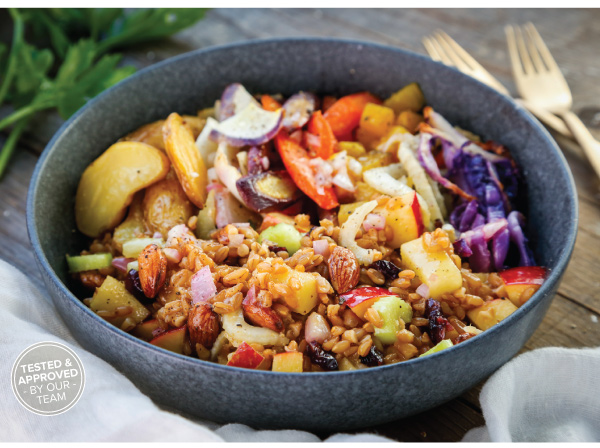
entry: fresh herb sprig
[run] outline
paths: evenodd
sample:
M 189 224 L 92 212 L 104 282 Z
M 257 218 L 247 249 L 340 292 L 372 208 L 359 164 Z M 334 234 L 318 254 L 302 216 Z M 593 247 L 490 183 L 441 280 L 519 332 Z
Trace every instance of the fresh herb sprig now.
M 176 9 L 166 8 L 125 11 L 121 9 L 83 8 L 18 10 L 13 8 L 9 10 L 14 26 L 13 36 L 10 50 L 0 43 L 0 105 L 10 104 L 12 112 L 0 120 L 0 132 L 12 126 L 10 133 L 0 152 L 0 177 L 2 176 L 23 132 L 32 116 L 43 110 L 54 109 L 65 119 L 69 117 L 89 100 L 104 90 L 130 75 L 136 70 L 131 66 L 119 66 L 122 55 L 114 52 L 133 45 L 165 38 L 194 24 L 204 16 L 205 9 Z M 29 29 L 36 40 L 49 43 L 48 47 L 36 47 L 26 42 L 25 36 Z

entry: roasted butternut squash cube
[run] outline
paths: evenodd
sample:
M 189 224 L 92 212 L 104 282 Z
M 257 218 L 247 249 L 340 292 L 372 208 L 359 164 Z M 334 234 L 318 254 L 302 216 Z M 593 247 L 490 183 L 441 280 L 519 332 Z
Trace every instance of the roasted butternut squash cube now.
M 368 103 L 364 108 L 360 119 L 359 128 L 367 135 L 375 139 L 380 138 L 387 133 L 392 126 L 395 118 L 394 112 L 391 108 L 372 103 Z

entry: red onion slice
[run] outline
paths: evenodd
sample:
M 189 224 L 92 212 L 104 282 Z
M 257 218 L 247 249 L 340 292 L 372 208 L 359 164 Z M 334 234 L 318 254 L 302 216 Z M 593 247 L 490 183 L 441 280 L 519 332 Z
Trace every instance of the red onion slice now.
M 325 258 L 329 253 L 329 242 L 326 240 L 317 240 L 313 241 L 313 249 L 315 254 L 318 255 L 323 255 Z
M 111 263 L 113 267 L 114 267 L 121 272 L 125 274 L 127 274 L 127 265 L 131 262 L 135 261 L 135 258 L 118 257 L 113 259 Z
M 430 297 L 430 293 L 428 285 L 427 285 L 424 283 L 417 288 L 415 292 L 421 296 L 426 299 L 429 299 Z
M 372 213 L 368 215 L 363 223 L 363 226 L 366 231 L 373 229 L 378 230 L 384 230 L 386 221 L 385 217 L 380 215 Z
M 191 279 L 191 287 L 192 303 L 206 302 L 218 292 L 209 267 L 205 266 L 193 275 Z

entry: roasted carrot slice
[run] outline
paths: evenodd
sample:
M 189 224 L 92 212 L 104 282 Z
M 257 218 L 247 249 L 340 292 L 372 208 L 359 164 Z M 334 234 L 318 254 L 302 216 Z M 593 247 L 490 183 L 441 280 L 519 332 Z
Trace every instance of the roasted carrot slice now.
M 281 130 L 275 138 L 275 145 L 287 170 L 297 186 L 323 209 L 329 210 L 335 208 L 339 205 L 334 189 L 330 186 L 318 186 L 315 175 L 309 164 L 310 159 L 307 150 L 290 138 L 285 130 Z
M 267 94 L 261 96 L 261 104 L 263 108 L 264 109 L 268 111 L 275 111 L 281 108 L 282 106 L 279 102 L 269 95 L 265 95 Z
M 336 148 L 337 142 L 329 123 L 322 115 L 321 111 L 315 111 L 312 115 L 308 125 L 308 132 L 318 137 L 318 139 L 314 139 L 314 144 L 311 139 L 307 141 L 308 146 L 310 151 L 322 159 L 327 160 L 330 156 L 334 154 Z
M 365 105 L 369 103 L 381 104 L 381 101 L 368 92 L 363 92 L 345 96 L 339 99 L 325 112 L 324 117 L 329 123 L 336 138 L 347 135 L 353 131 L 358 125 Z

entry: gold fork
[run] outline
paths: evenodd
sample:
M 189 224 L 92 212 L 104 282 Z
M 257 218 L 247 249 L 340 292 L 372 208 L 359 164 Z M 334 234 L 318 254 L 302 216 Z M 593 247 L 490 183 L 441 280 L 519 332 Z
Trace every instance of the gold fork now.
M 518 90 L 521 96 L 535 106 L 549 111 L 561 117 L 571 131 L 586 154 L 596 173 L 600 176 L 600 142 L 596 140 L 577 116 L 570 110 L 572 105 L 572 95 L 567 83 L 558 66 L 538 32 L 532 23 L 528 23 L 523 27 L 506 26 L 505 30 L 514 78 Z
M 510 96 L 509 91 L 465 50 L 453 39 L 449 35 L 443 31 L 437 30 L 433 35 L 425 37 L 422 41 L 431 58 L 446 65 L 451 66 L 493 88 L 506 96 Z M 573 135 L 563 121 L 557 116 L 522 99 L 515 99 L 516 102 L 530 111 L 547 126 L 568 137 L 573 138 Z

